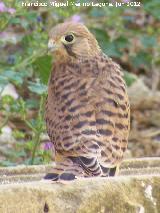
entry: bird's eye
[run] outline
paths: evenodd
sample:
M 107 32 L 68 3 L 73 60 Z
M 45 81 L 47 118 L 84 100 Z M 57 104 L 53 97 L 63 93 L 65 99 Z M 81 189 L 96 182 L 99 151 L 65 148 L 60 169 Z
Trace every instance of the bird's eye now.
M 65 41 L 70 42 L 72 42 L 74 38 L 75 37 L 71 34 L 65 36 Z

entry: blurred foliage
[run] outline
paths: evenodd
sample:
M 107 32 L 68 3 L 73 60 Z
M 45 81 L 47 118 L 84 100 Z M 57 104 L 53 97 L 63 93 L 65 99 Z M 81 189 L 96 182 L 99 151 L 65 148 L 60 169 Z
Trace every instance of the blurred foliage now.
M 46 132 L 43 115 L 44 103 L 49 75 L 51 68 L 52 61 L 51 56 L 47 55 L 47 48 L 48 32 L 50 28 L 58 23 L 68 20 L 76 21 L 79 20 L 87 25 L 96 37 L 101 47 L 106 54 L 114 58 L 121 66 L 124 71 L 124 77 L 129 87 L 139 76 L 143 74 L 149 78 L 153 75 L 153 68 L 158 67 L 160 63 L 160 15 L 159 11 L 160 5 L 160 0 L 155 0 L 149 1 L 147 0 L 141 1 L 141 7 L 130 7 L 126 6 L 120 7 L 81 7 L 69 6 L 66 10 L 62 7 L 58 8 L 52 7 L 24 7 L 21 0 L 5 0 L 0 3 L 4 3 L 6 8 L 15 9 L 13 10 L 7 9 L 3 11 L 0 4 L 0 91 L 1 95 L 5 86 L 11 83 L 15 88 L 18 93 L 18 99 L 15 100 L 7 95 L 0 98 L 0 129 L 7 125 L 11 126 L 13 131 L 12 134 L 17 141 L 13 148 L 5 152 L 6 158 L 0 161 L 0 165 L 14 165 L 22 163 L 29 164 L 36 164 L 48 162 L 51 158 L 51 154 L 50 150 L 40 149 L 43 142 L 42 135 Z M 150 81 L 148 86 L 152 87 L 153 82 Z M 82 3 L 88 1 L 79 1 Z

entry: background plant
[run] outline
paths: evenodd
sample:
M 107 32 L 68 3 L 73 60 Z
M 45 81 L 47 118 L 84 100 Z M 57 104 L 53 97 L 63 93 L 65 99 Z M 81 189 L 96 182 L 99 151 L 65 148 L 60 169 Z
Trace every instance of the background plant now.
M 69 20 L 85 23 L 95 35 L 101 47 L 105 53 L 113 58 L 120 64 L 124 72 L 124 76 L 129 88 L 138 79 L 142 79 L 150 90 L 154 91 L 158 91 L 160 87 L 159 83 L 160 43 L 160 14 L 159 12 L 160 4 L 159 0 L 146 1 L 148 0 L 141 1 L 142 5 L 140 8 L 128 7 L 104 7 L 100 8 L 92 7 L 79 7 L 71 6 L 67 9 L 50 7 L 21 7 L 22 0 L 8 0 L 4 1 L 0 0 L 0 5 L 0 96 L 0 129 L 3 134 L 4 127 L 8 126 L 11 130 L 11 134 L 15 141 L 12 145 L 2 147 L 0 151 L 2 158 L 0 156 L 0 165 L 4 166 L 21 164 L 36 164 L 49 162 L 52 157 L 52 147 L 49 140 L 46 135 L 46 130 L 43 116 L 44 112 L 44 104 L 47 88 L 47 83 L 52 63 L 51 58 L 47 53 L 48 30 L 57 23 Z M 2 94 L 6 88 L 6 85 L 13 85 L 17 97 L 15 98 L 10 92 L 6 95 Z

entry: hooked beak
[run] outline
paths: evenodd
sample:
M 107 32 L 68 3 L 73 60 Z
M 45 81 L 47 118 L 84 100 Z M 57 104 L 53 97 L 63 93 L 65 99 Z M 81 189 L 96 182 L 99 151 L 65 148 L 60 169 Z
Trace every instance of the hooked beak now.
M 53 52 L 58 49 L 58 48 L 54 40 L 53 39 L 49 39 L 48 44 L 48 52 Z

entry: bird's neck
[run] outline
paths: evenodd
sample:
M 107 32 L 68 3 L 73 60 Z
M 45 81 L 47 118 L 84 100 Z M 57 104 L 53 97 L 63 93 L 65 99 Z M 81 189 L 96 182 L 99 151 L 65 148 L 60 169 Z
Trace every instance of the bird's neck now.
M 54 64 L 60 65 L 63 64 L 69 64 L 71 63 L 80 64 L 87 60 L 89 61 L 90 60 L 95 60 L 93 59 L 97 57 L 102 54 L 103 54 L 100 48 L 99 51 L 95 52 L 93 50 L 92 54 L 88 54 L 81 56 L 72 56 L 60 55 L 56 55 L 54 62 Z

